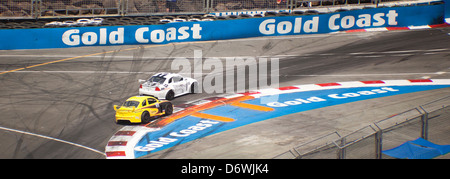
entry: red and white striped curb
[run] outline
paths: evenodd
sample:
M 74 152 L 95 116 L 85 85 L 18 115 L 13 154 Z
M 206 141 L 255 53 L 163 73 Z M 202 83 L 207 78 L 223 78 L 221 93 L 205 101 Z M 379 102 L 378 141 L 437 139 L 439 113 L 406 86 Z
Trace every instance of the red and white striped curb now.
M 134 159 L 134 148 L 141 138 L 146 134 L 153 131 L 159 130 L 159 128 L 150 128 L 143 126 L 125 126 L 113 135 L 108 142 L 105 148 L 105 154 L 108 159 L 112 158 L 119 159 Z
M 330 83 L 313 84 L 301 85 L 289 86 L 277 88 L 269 89 L 265 89 L 238 94 L 236 95 L 249 95 L 253 96 L 257 98 L 263 96 L 280 94 L 298 92 L 311 91 L 329 89 L 349 88 L 364 87 L 368 87 L 391 86 L 397 86 L 420 85 L 450 85 L 450 79 L 411 79 L 409 80 L 385 80 L 363 81 L 340 82 Z
M 411 30 L 424 29 L 437 28 L 446 27 L 450 27 L 450 24 L 448 23 L 442 23 L 444 24 L 429 25 L 417 26 L 399 27 L 384 27 L 376 28 L 358 29 L 343 31 L 347 33 L 358 32 L 379 32 L 386 31 L 405 30 Z
M 226 98 L 228 99 L 243 96 L 252 96 L 256 98 L 264 96 L 298 92 L 311 91 L 329 89 L 331 89 L 365 87 L 400 86 L 423 85 L 450 85 L 450 79 L 412 79 L 410 80 L 385 80 L 363 81 L 338 82 L 330 83 L 311 84 L 290 86 L 268 89 L 264 89 L 243 93 L 233 94 L 231 95 L 227 94 L 223 96 L 211 97 L 190 102 L 183 104 L 176 105 L 174 109 L 174 113 L 178 112 L 190 107 L 204 104 Z M 153 128 L 140 125 L 142 126 L 125 126 L 113 135 L 105 148 L 105 152 L 108 159 L 134 159 L 134 148 L 141 138 L 149 132 L 158 131 L 161 128 Z

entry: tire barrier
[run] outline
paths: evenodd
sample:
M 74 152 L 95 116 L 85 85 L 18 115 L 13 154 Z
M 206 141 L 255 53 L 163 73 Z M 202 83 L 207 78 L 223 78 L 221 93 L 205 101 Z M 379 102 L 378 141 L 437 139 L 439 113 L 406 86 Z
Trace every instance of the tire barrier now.
M 297 10 L 287 11 L 283 10 L 277 11 L 264 11 L 248 14 L 250 12 L 237 12 L 227 15 L 200 14 L 188 15 L 175 15 L 143 16 L 137 16 L 95 18 L 90 19 L 86 18 L 77 19 L 73 18 L 57 19 L 37 19 L 29 20 L 25 19 L 9 20 L 0 20 L 0 29 L 22 29 L 45 28 L 70 27 L 99 26 L 113 26 L 136 25 L 149 25 L 164 24 L 174 22 L 182 22 L 186 21 L 195 22 L 202 21 L 225 20 L 266 17 L 289 16 L 316 15 L 324 13 L 313 9 L 304 9 L 302 10 Z M 365 9 L 374 9 L 376 6 L 366 6 L 358 8 L 356 7 L 350 8 L 341 8 L 327 12 L 329 13 L 335 13 Z M 416 6 L 431 5 L 435 5 L 444 4 L 443 0 L 436 2 L 412 4 Z M 410 6 L 411 4 L 400 4 L 396 5 L 392 5 L 392 7 L 399 7 Z M 449 9 L 450 3 L 445 3 L 445 9 Z M 388 5 L 384 6 L 380 4 L 380 7 L 389 7 Z M 449 11 L 445 11 L 446 14 L 450 13 Z
M 248 14 L 230 15 L 218 16 L 211 14 L 180 15 L 158 16 L 147 16 L 125 17 L 117 17 L 95 18 L 90 19 L 86 18 L 75 19 L 73 18 L 67 18 L 61 21 L 56 19 L 52 20 L 6 20 L 0 21 L 0 29 L 19 29 L 42 28 L 74 27 L 95 26 L 107 26 L 140 25 L 147 25 L 164 24 L 172 22 L 197 21 L 228 20 L 267 17 L 288 16 L 311 15 L 315 15 L 320 13 L 315 10 L 308 10 L 304 11 L 298 10 L 290 12 L 279 11 L 281 12 L 273 11 L 268 11 L 264 13 L 258 14 Z

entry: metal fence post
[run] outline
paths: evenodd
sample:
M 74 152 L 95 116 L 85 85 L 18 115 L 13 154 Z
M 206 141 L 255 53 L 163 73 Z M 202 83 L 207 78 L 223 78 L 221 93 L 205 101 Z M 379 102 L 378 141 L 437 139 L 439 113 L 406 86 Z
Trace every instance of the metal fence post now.
M 382 130 L 378 130 L 375 134 L 375 158 L 377 159 L 381 159 L 382 157 Z
M 383 136 L 382 138 L 383 131 L 380 126 L 377 125 L 377 123 L 373 123 L 373 124 L 377 129 L 376 128 L 375 139 L 375 154 L 376 159 L 382 159 L 382 150 L 383 148 L 382 149 L 383 140 L 382 142 Z
M 428 112 L 421 106 L 419 106 L 422 110 L 424 112 L 421 117 L 422 126 L 421 133 L 421 137 L 426 140 L 428 139 Z
M 126 12 L 128 4 L 128 0 L 119 0 L 119 3 L 118 14 L 122 16 L 126 15 Z
M 332 142 L 334 143 L 335 146 L 336 144 L 337 150 L 337 159 L 345 159 L 346 157 L 346 150 L 345 146 L 346 142 L 346 138 L 344 137 L 340 139 L 340 143 L 339 146 L 336 142 Z M 341 147 L 342 146 L 344 147 Z
M 212 2 L 211 1 L 213 0 L 204 0 L 204 4 L 205 2 L 204 7 L 204 12 L 206 13 L 210 13 L 212 8 Z
M 42 0 L 32 0 L 28 1 L 30 2 L 30 17 L 34 18 L 36 19 L 40 17 L 41 12 L 40 8 L 41 9 Z

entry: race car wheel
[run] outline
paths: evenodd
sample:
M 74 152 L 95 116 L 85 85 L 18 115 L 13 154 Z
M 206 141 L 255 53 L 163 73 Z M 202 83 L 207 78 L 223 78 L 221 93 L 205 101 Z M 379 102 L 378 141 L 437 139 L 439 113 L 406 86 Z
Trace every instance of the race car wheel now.
M 165 111 L 165 115 L 171 115 L 173 112 L 173 105 L 172 104 L 168 104 L 167 106 L 166 104 Z
M 166 95 L 165 99 L 167 100 L 171 100 L 174 99 L 174 93 L 171 89 L 171 91 L 169 91 Z
M 198 91 L 198 89 L 197 85 L 198 87 L 197 83 L 192 83 L 190 89 L 190 93 L 192 93 L 192 94 Z
M 142 123 L 149 123 L 150 121 L 150 114 L 146 111 L 143 113 L 142 114 L 141 119 Z

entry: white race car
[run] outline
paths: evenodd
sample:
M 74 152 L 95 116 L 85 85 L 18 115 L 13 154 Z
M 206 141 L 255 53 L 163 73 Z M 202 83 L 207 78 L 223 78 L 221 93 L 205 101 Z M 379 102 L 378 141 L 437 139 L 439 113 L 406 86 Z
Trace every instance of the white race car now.
M 157 73 L 151 77 L 147 80 L 143 80 L 139 79 L 140 84 L 141 83 L 139 91 L 139 95 L 147 95 L 156 97 L 160 99 L 172 100 L 175 97 L 186 94 L 190 93 L 194 93 L 197 89 L 198 81 L 192 78 L 182 76 L 178 74 L 170 73 Z

